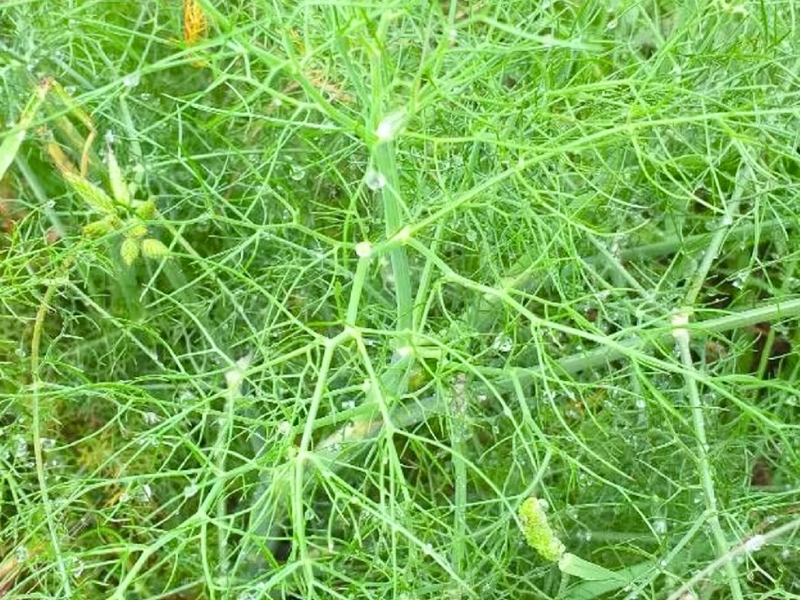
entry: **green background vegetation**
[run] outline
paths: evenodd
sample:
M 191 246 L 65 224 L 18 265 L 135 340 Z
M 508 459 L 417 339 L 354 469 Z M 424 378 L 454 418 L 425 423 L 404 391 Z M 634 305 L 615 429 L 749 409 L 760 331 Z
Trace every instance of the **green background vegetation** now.
M 799 598 L 800 560 L 795 548 L 800 472 L 797 384 L 798 242 L 798 16 L 791 1 L 336 2 L 201 0 L 209 31 L 187 45 L 178 0 L 10 0 L 0 4 L 0 110 L 3 162 L 0 309 L 0 596 L 15 598 L 210 599 L 313 598 Z M 540 558 L 520 531 L 518 506 L 533 495 L 548 500 L 548 522 L 570 553 L 628 578 L 625 586 L 589 580 Z M 674 329 L 676 314 L 688 316 L 690 330 Z M 45 76 L 59 82 L 45 95 Z M 84 153 L 92 127 L 98 136 Z

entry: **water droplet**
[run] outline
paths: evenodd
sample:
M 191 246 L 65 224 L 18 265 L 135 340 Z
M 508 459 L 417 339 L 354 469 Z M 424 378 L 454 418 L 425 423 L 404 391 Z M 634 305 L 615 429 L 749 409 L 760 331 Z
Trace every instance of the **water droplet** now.
M 15 442 L 15 458 L 25 458 L 28 454 L 28 449 L 27 442 L 24 437 L 17 435 Z
M 130 88 L 138 86 L 141 80 L 141 76 L 139 72 L 134 72 L 127 75 L 123 78 L 123 83 L 126 87 Z
M 290 176 L 293 180 L 298 181 L 302 180 L 305 176 L 305 172 L 303 168 L 295 165 L 294 164 L 291 168 Z
M 363 241 L 356 244 L 355 251 L 357 256 L 361 258 L 368 258 L 372 252 L 372 248 L 371 244 L 367 241 Z
M 667 524 L 666 519 L 660 518 L 656 518 L 653 523 L 653 527 L 654 531 L 658 534 L 663 534 L 667 532 Z
M 150 485 L 145 483 L 141 489 L 141 493 L 144 500 L 145 501 L 149 501 L 152 499 L 153 495 L 152 489 Z
M 74 567 L 73 566 L 72 572 L 73 576 L 77 578 L 80 577 L 84 570 L 86 565 L 83 561 L 77 560 Z
M 190 484 L 190 485 L 184 488 L 183 493 L 184 497 L 188 499 L 196 495 L 198 491 L 198 487 L 194 484 Z
M 404 125 L 405 119 L 405 111 L 403 110 L 390 114 L 383 118 L 379 124 L 375 132 L 377 137 L 380 142 L 390 141 L 399 134 Z
M 379 190 L 385 187 L 387 183 L 386 177 L 381 173 L 373 169 L 369 169 L 365 175 L 365 183 L 368 188 L 373 191 Z
M 764 546 L 766 539 L 764 535 L 758 534 L 748 539 L 745 543 L 745 550 L 748 552 L 755 552 L 759 550 Z
M 510 336 L 506 335 L 500 335 L 493 341 L 492 348 L 498 351 L 503 353 L 507 353 L 511 351 L 513 347 L 513 341 Z
M 606 28 L 608 30 L 613 30 L 617 28 L 618 23 L 616 19 L 612 19 L 607 23 Z

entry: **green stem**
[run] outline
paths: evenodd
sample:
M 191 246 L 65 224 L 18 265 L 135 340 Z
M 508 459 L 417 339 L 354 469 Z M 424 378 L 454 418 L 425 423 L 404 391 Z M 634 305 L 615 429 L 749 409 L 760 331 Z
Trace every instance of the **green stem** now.
M 685 594 L 701 582 L 709 580 L 714 572 L 723 565 L 731 562 L 743 555 L 752 554 L 764 546 L 785 535 L 793 536 L 800 527 L 800 519 L 795 519 L 764 534 L 759 534 L 760 538 L 757 544 L 753 544 L 753 538 L 744 541 L 696 574 L 671 594 L 666 600 L 679 600 L 685 597 Z
M 312 561 L 309 555 L 309 550 L 305 534 L 306 523 L 304 498 L 305 476 L 305 462 L 311 459 L 311 449 L 315 428 L 315 419 L 327 390 L 328 376 L 335 351 L 340 344 L 351 338 L 351 330 L 347 329 L 335 337 L 327 340 L 317 376 L 317 382 L 311 399 L 301 440 L 294 459 L 293 485 L 291 503 L 291 516 L 292 526 L 300 561 L 310 590 L 313 586 L 314 574 Z
M 697 381 L 698 375 L 690 350 L 690 331 L 681 324 L 673 332 L 684 369 L 684 379 L 692 416 L 693 427 L 697 443 L 697 461 L 701 483 L 715 547 L 718 559 L 724 557 L 729 551 L 728 544 L 720 523 L 715 488 L 708 455 L 708 444 L 705 423 L 705 409 L 700 398 Z M 716 231 L 690 284 L 684 299 L 686 311 L 681 317 L 688 323 L 690 313 L 722 246 L 726 235 L 739 211 L 742 196 L 753 176 L 752 169 L 744 162 L 737 175 L 736 188 L 725 210 L 722 227 Z M 729 561 L 724 565 L 733 600 L 744 600 L 736 566 L 733 562 Z
M 377 144 L 373 154 L 373 159 L 376 170 L 385 178 L 386 183 L 381 190 L 381 196 L 384 214 L 386 235 L 389 240 L 403 228 L 402 209 L 402 203 L 399 190 L 399 180 L 396 170 L 393 145 L 390 141 Z M 405 247 L 401 244 L 394 244 L 389 251 L 389 256 L 394 279 L 397 313 L 397 330 L 408 332 L 413 329 L 413 299 L 408 260 Z
M 694 306 L 711 268 L 719 253 L 736 215 L 738 214 L 743 194 L 753 176 L 752 170 L 745 162 L 738 172 L 735 189 L 731 198 L 726 207 L 721 227 L 715 232 L 704 255 L 701 263 L 694 274 L 684 299 L 684 305 L 688 307 Z
M 382 138 L 376 134 L 383 120 L 390 119 L 384 108 L 387 92 L 391 86 L 391 73 L 387 71 L 387 65 L 391 65 L 393 61 L 386 54 L 387 50 L 382 42 L 388 22 L 386 16 L 380 23 L 374 39 L 367 43 L 373 46 L 370 50 L 370 61 L 372 86 L 370 119 L 371 131 L 366 134 L 372 145 L 372 164 L 383 179 L 380 191 L 385 223 L 385 234 L 387 239 L 392 239 L 403 227 L 403 204 L 400 189 L 400 181 L 395 160 L 394 132 L 387 138 Z M 405 247 L 401 244 L 395 244 L 389 250 L 389 256 L 394 279 L 397 316 L 396 328 L 398 332 L 410 332 L 413 327 L 413 299 L 408 260 Z
M 668 343 L 673 335 L 669 332 L 656 332 L 651 336 L 636 336 L 617 342 L 612 346 L 604 345 L 591 351 L 573 354 L 553 362 L 556 370 L 569 374 L 575 374 L 591 369 L 604 367 L 637 351 L 642 352 L 651 346 Z M 785 302 L 777 302 L 745 311 L 689 324 L 689 330 L 707 335 L 719 334 L 765 321 L 793 318 L 800 316 L 800 299 L 793 299 Z M 543 373 L 543 368 L 539 365 L 529 367 L 497 368 L 476 366 L 475 370 L 488 378 L 496 379 L 493 384 L 498 391 L 511 391 L 513 384 L 512 373 L 526 384 Z
M 45 474 L 45 467 L 42 446 L 41 388 L 43 383 L 40 377 L 40 358 L 42 334 L 45 320 L 51 309 L 51 302 L 58 287 L 64 283 L 64 279 L 74 262 L 75 256 L 68 256 L 62 264 L 55 277 L 48 286 L 40 303 L 35 319 L 31 343 L 31 401 L 32 437 L 37 479 L 39 486 L 51 543 L 67 598 L 72 596 L 70 578 L 65 565 L 65 560 L 62 552 L 56 527 L 57 518 L 52 506 Z
M 346 325 L 356 327 L 357 325 L 358 312 L 364 286 L 367 277 L 367 273 L 370 262 L 370 255 L 359 257 L 357 266 L 349 299 L 346 318 Z
M 718 559 L 724 557 L 729 551 L 728 544 L 721 526 L 719 519 L 715 488 L 708 455 L 708 444 L 706 435 L 704 409 L 699 393 L 697 383 L 697 375 L 691 353 L 688 329 L 675 331 L 676 341 L 679 349 L 682 363 L 685 369 L 685 383 L 688 394 L 694 430 L 697 441 L 697 462 L 700 473 L 701 485 L 703 489 L 706 508 Z M 729 561 L 724 564 L 733 600 L 743 600 L 742 590 L 739 581 L 739 575 L 733 562 Z
M 439 389 L 439 397 L 448 398 L 450 409 L 448 413 L 453 465 L 455 481 L 454 502 L 454 534 L 452 542 L 452 561 L 457 572 L 461 574 L 465 573 L 467 564 L 466 544 L 467 534 L 466 514 L 467 496 L 467 467 L 464 457 L 468 451 L 464 440 L 469 439 L 469 429 L 467 421 L 467 406 L 468 402 L 467 379 L 466 374 L 460 373 L 456 377 L 451 393 L 444 389 Z

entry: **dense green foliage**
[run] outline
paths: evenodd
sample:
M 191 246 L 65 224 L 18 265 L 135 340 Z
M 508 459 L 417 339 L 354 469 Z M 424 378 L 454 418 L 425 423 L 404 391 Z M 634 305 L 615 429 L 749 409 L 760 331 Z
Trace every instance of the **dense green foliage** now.
M 197 0 L 192 30 L 179 0 L 11 0 L 0 4 L 0 219 L 0 596 L 11 598 L 211 599 L 704 598 L 800 598 L 800 559 L 795 549 L 800 479 L 797 337 L 798 287 L 800 44 L 793 2 L 487 1 L 301 2 L 284 0 Z M 532 496 L 547 500 L 548 511 L 538 516 L 570 553 L 560 569 L 525 544 L 518 508 Z

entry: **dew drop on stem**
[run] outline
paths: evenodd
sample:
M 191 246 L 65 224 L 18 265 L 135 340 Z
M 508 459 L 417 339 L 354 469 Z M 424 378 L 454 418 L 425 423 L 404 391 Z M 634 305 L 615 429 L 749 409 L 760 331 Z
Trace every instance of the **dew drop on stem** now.
M 139 72 L 134 72 L 127 75 L 123 78 L 123 83 L 126 87 L 130 88 L 138 86 L 141 80 L 141 76 Z
M 298 181 L 304 179 L 306 174 L 303 168 L 296 165 L 292 165 L 290 176 L 293 180 Z
M 387 183 L 386 177 L 381 173 L 373 169 L 369 169 L 365 175 L 365 184 L 369 189 L 373 191 L 377 191 L 385 187 Z

